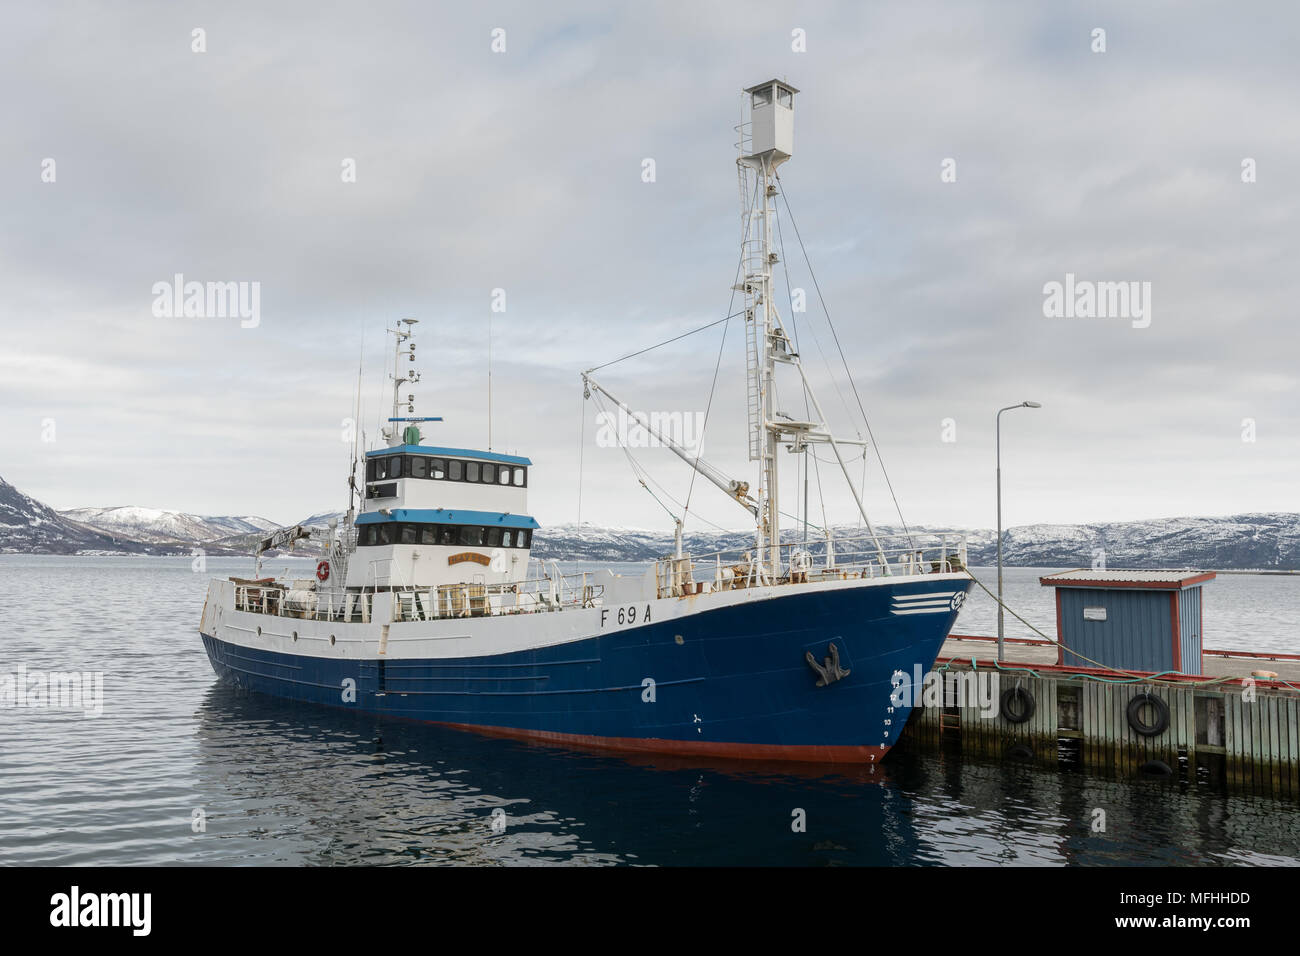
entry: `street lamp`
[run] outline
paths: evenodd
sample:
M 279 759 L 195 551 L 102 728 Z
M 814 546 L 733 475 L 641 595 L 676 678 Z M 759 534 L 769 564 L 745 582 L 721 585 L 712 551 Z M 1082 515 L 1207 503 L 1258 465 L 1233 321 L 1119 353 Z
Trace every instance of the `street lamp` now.
M 1000 417 L 1003 412 L 1017 408 L 1042 408 L 1039 402 L 1025 401 L 1020 403 L 1000 409 L 996 417 L 997 493 L 997 589 L 998 611 L 997 657 L 999 662 L 1004 661 L 1004 626 L 1003 593 L 1002 534 L 1001 499 L 1000 436 Z

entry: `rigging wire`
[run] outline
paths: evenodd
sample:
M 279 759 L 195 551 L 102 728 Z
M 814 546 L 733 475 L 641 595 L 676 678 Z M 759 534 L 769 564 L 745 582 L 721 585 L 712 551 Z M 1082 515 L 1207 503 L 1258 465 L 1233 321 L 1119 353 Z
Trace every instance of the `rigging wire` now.
M 829 326 L 851 387 L 864 421 L 868 436 L 882 469 L 882 473 L 906 535 L 910 544 L 914 545 L 911 532 L 907 525 L 885 467 L 880 449 L 874 438 L 866 412 L 830 315 L 791 209 L 786 190 L 777 173 L 776 177 L 782 187 L 779 193 L 783 199 L 794 230 Z
M 709 323 L 693 330 L 686 332 L 664 341 L 647 347 L 600 365 L 587 369 L 587 373 L 603 369 L 618 363 L 672 343 L 727 321 L 743 313 L 743 310 Z
M 584 467 L 585 437 L 585 412 L 587 396 L 584 388 L 580 413 L 579 473 L 578 478 L 577 511 L 577 525 L 581 527 L 581 515 L 583 484 L 585 472 Z
M 749 234 L 753 221 L 753 212 L 756 207 L 759 189 L 756 189 L 746 216 L 745 225 L 742 231 L 742 240 L 727 310 L 729 314 L 720 343 L 708 400 L 697 444 L 696 466 L 698 466 L 716 389 L 730 319 L 739 313 L 731 313 L 744 262 L 745 238 Z M 698 468 L 693 468 L 683 509 L 682 520 L 684 524 L 689 509 Z
M 674 523 L 679 519 L 654 493 L 647 483 L 654 484 L 664 496 L 679 507 L 683 507 L 681 502 L 670 493 L 663 485 L 653 478 L 649 470 L 632 453 L 625 443 L 619 442 L 619 446 L 627 458 L 634 475 L 642 486 L 651 496 L 668 514 Z M 599 392 L 592 394 L 603 414 L 609 415 Z M 727 529 L 707 519 L 701 518 L 706 523 L 723 532 L 732 533 L 733 529 Z
M 825 530 L 829 528 L 825 507 L 825 499 L 820 477 L 819 461 L 811 444 L 804 444 L 804 481 L 805 499 L 803 503 L 804 545 L 807 546 L 809 521 L 806 497 L 808 480 L 808 456 L 811 454 L 817 484 L 819 505 L 822 513 L 823 528 L 818 530 Z M 792 298 L 792 284 L 790 280 L 787 258 L 785 252 L 779 212 L 774 217 L 776 224 L 778 241 L 790 308 L 790 316 L 796 354 L 801 354 L 798 324 Z M 808 384 L 801 374 L 800 379 L 803 393 L 805 408 L 805 419 L 811 419 L 810 392 Z M 813 332 L 814 342 L 816 337 Z

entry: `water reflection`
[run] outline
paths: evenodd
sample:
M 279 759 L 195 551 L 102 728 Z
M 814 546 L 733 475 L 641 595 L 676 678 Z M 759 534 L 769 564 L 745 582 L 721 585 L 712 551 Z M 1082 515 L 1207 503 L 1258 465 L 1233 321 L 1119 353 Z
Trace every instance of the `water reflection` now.
M 247 863 L 366 863 L 725 865 L 1105 864 L 1300 863 L 1300 820 L 1295 807 L 1168 780 L 1134 783 L 1022 765 L 977 762 L 948 753 L 898 753 L 878 768 L 735 764 L 567 750 L 275 701 L 222 685 L 213 685 L 199 709 L 197 780 L 209 821 L 203 863 L 231 856 Z M 507 814 L 505 831 L 494 834 L 490 821 L 496 808 Z M 791 827 L 800 810 L 807 832 Z

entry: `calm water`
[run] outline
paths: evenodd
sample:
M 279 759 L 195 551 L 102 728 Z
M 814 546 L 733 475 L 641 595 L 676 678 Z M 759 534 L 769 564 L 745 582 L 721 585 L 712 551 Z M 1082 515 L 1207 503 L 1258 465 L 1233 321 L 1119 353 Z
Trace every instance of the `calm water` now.
M 208 559 L 207 574 L 194 574 L 187 559 L 0 556 L 0 674 L 27 669 L 104 671 L 104 709 L 101 717 L 34 709 L 0 709 L 0 864 L 120 864 L 543 863 L 672 865 L 1300 863 L 1300 810 L 1295 806 L 1168 781 L 1121 783 L 1090 776 L 900 752 L 872 773 L 631 759 L 562 751 L 271 701 L 217 684 L 195 631 L 208 576 L 248 573 L 249 562 Z M 1296 620 L 1297 581 L 1234 576 L 1220 579 L 1207 596 L 1206 626 L 1216 646 L 1290 646 L 1281 618 Z M 1008 595 L 1037 624 L 1052 624 L 1053 614 L 1033 571 L 1009 573 Z M 988 609 L 974 598 L 957 629 L 990 634 Z M 1093 835 L 1088 828 L 1095 808 L 1107 811 L 1107 833 Z M 792 832 L 791 820 L 802 810 L 807 832 Z M 504 831 L 492 831 L 494 810 L 504 814 Z M 203 814 L 206 832 L 192 831 L 196 810 Z

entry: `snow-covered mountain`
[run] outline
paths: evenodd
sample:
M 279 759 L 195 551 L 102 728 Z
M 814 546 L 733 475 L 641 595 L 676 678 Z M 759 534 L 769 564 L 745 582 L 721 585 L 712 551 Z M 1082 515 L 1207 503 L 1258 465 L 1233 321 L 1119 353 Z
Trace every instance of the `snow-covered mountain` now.
M 1225 517 L 1183 517 L 1140 521 L 1070 525 L 1043 524 L 1015 527 L 1003 531 L 1003 562 L 1009 566 L 1040 567 L 1090 567 L 1102 559 L 1111 568 L 1180 568 L 1300 570 L 1300 513 L 1251 513 Z M 666 555 L 673 549 L 672 532 L 562 525 L 542 528 L 534 537 L 534 554 L 543 558 L 639 561 Z M 990 529 L 958 528 L 949 530 L 916 525 L 909 529 L 919 546 L 937 544 L 936 531 L 957 530 L 967 537 L 969 563 L 983 567 L 996 563 L 996 533 Z M 699 531 L 686 534 L 685 548 L 697 554 L 723 550 L 744 550 L 752 545 L 752 537 L 746 532 Z M 859 527 L 835 527 L 836 539 L 863 534 Z M 885 526 L 877 529 L 880 535 L 901 535 L 902 528 Z M 789 529 L 783 539 L 797 540 L 797 533 Z M 810 550 L 820 554 L 822 547 L 815 539 Z M 845 545 L 837 545 L 837 553 L 843 553 Z
M 1300 513 L 1248 513 L 1223 517 L 1187 517 L 1079 525 L 1032 525 L 1008 529 L 1003 540 L 1004 562 L 1025 567 L 1090 566 L 1103 551 L 1107 567 L 1152 568 L 1156 567 L 1224 569 L 1300 569 Z M 990 534 L 987 549 L 971 549 L 971 563 L 989 564 L 995 560 L 996 537 Z
M 1003 558 L 1007 566 L 1050 567 L 1088 567 L 1103 558 L 1108 567 L 1300 570 L 1300 513 L 1248 513 L 1224 517 L 1189 517 L 1075 525 L 1041 524 L 1008 528 L 1003 535 Z M 0 551 L 27 553 L 113 552 L 186 554 L 197 545 L 212 554 L 249 554 L 278 524 L 256 516 L 204 516 L 137 507 L 83 508 L 58 513 L 0 480 Z M 543 526 L 534 536 L 534 556 L 546 559 L 602 561 L 643 561 L 672 553 L 672 529 L 606 528 L 587 524 Z M 991 529 L 914 526 L 909 529 L 918 545 L 932 546 L 940 529 L 965 533 L 972 565 L 990 565 L 996 562 L 996 537 Z M 744 551 L 753 545 L 750 532 L 702 529 L 687 532 L 685 547 L 696 555 L 717 551 Z M 319 512 L 298 521 L 306 527 L 325 528 L 331 518 L 342 519 L 341 512 Z M 836 540 L 863 534 L 860 528 L 851 525 L 835 528 Z M 876 530 L 883 535 L 901 535 L 902 528 L 885 526 Z M 836 554 L 844 558 L 850 545 L 836 543 Z M 798 530 L 788 528 L 784 540 L 798 540 Z M 811 549 L 818 554 L 824 549 L 814 534 Z
M 0 552 L 19 553 L 48 553 L 63 554 L 83 551 L 120 553 L 145 550 L 138 542 L 122 542 L 110 535 L 67 518 L 40 502 L 24 494 L 0 478 Z
M 146 542 L 203 544 L 234 535 L 267 531 L 278 526 L 276 522 L 253 516 L 204 516 L 132 506 L 119 506 L 106 508 L 79 508 L 59 512 L 63 517 L 113 535 Z

